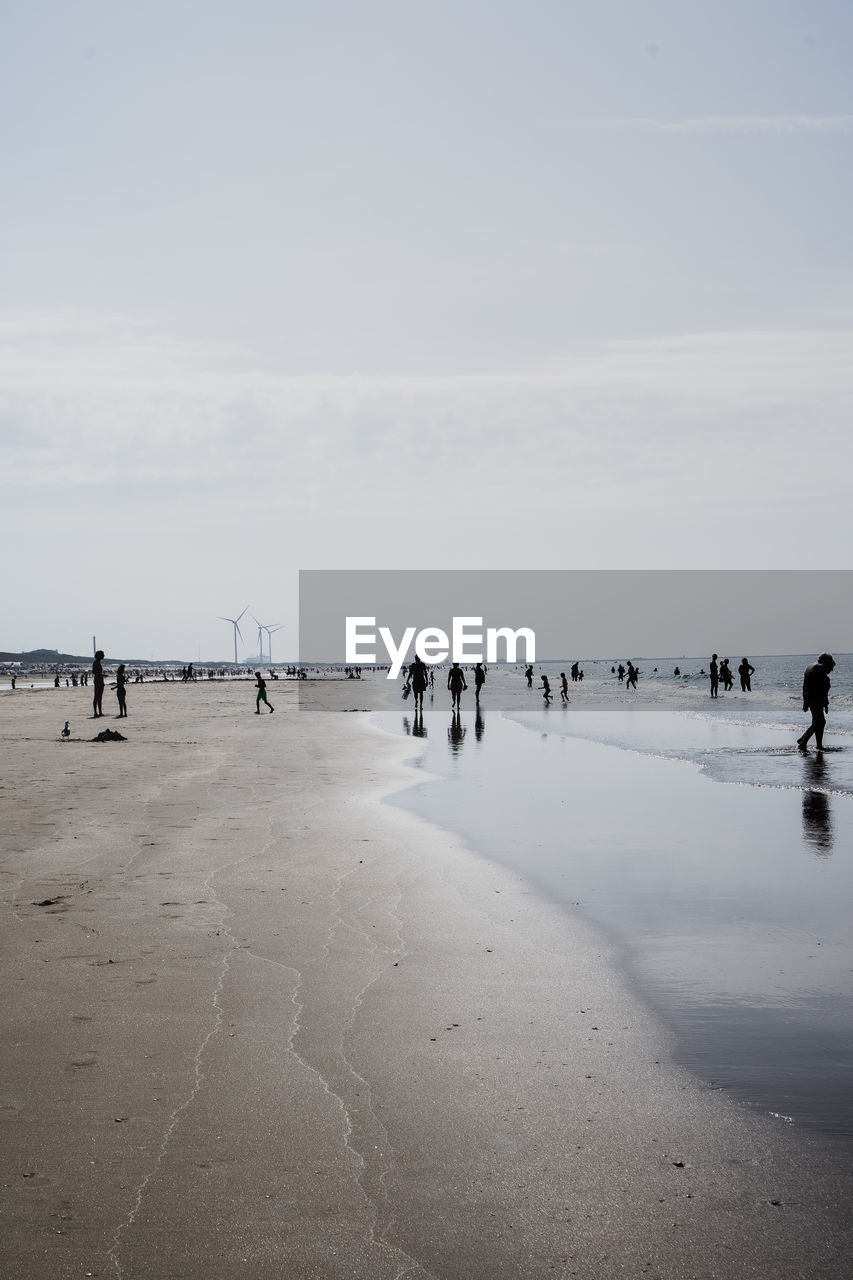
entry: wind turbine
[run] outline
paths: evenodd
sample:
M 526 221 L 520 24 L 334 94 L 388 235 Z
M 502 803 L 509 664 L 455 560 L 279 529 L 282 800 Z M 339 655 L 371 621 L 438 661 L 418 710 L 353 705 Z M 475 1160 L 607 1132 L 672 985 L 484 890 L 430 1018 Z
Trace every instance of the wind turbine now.
M 248 605 L 243 611 L 239 614 L 237 618 L 224 617 L 220 615 L 218 616 L 220 620 L 230 621 L 234 628 L 234 662 L 235 666 L 239 665 L 237 654 L 237 637 L 239 634 L 241 641 L 243 638 L 239 626 L 239 621 L 248 609 Z
M 284 629 L 283 624 L 274 624 L 264 627 L 267 632 L 269 666 L 272 667 L 271 650 L 271 635 L 275 632 L 281 629 Z
M 251 614 L 258 628 L 258 643 L 260 660 L 262 664 L 264 660 L 263 637 L 263 632 L 267 632 L 268 638 L 271 629 L 278 629 L 278 624 L 262 624 Z M 271 652 L 270 654 L 270 666 L 271 664 Z
M 250 615 L 257 626 L 257 640 L 260 661 L 262 666 L 264 659 L 263 642 L 263 636 L 264 624 L 260 624 L 256 617 L 252 614 Z

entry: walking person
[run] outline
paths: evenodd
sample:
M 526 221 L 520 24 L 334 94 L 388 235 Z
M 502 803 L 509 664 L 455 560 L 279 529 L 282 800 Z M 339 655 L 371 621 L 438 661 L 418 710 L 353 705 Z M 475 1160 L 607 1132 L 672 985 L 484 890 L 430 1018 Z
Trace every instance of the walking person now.
M 260 705 L 262 701 L 268 706 L 270 713 L 274 712 L 274 707 L 269 703 L 266 690 L 266 683 L 259 670 L 255 673 L 257 684 L 256 709 L 256 714 L 260 714 Z
M 811 713 L 811 725 L 797 741 L 798 747 L 805 752 L 809 740 L 814 734 L 817 751 L 823 751 L 823 737 L 829 705 L 830 674 L 836 665 L 832 655 L 823 652 L 817 660 L 805 669 L 803 684 L 803 711 Z
M 486 680 L 486 675 L 481 662 L 478 662 L 475 667 L 474 677 L 475 681 L 475 700 L 479 704 L 481 689 Z
M 452 665 L 448 674 L 447 687 L 451 692 L 452 698 L 452 706 L 457 712 L 461 707 L 461 692 L 468 688 L 463 671 L 458 662 L 454 662 Z
M 415 711 L 423 711 L 423 696 L 428 684 L 428 674 L 426 665 L 417 653 L 409 669 L 409 682 L 414 698 Z

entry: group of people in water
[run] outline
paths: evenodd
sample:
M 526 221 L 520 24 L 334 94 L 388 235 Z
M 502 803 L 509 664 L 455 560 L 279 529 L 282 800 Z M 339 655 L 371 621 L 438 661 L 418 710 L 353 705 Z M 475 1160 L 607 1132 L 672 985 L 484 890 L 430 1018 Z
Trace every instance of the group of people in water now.
M 713 653 L 709 668 L 710 684 L 710 696 L 715 699 L 718 695 L 719 686 L 722 682 L 724 691 L 729 692 L 733 686 L 734 680 L 727 657 L 718 662 L 718 655 Z M 744 657 L 738 668 L 742 692 L 751 692 L 751 677 L 755 672 L 756 668 L 750 663 L 748 658 Z M 680 674 L 677 667 L 674 674 Z
M 813 736 L 818 750 L 822 750 L 830 684 L 829 675 L 836 665 L 831 655 L 825 652 L 805 670 L 803 687 L 803 711 L 811 714 L 812 722 L 809 728 L 796 742 L 803 751 Z M 434 688 L 434 669 L 416 655 L 411 665 L 401 669 L 404 677 L 403 699 L 413 695 L 415 713 L 423 715 L 423 693 Z M 712 698 L 717 698 L 720 684 L 729 692 L 735 684 L 728 657 L 720 660 L 715 652 L 710 661 L 709 673 Z M 451 705 L 454 716 L 460 712 L 462 693 L 468 689 L 465 673 L 458 662 L 453 662 L 447 674 L 447 688 L 451 695 Z M 626 688 L 636 689 L 640 672 L 631 660 L 627 660 L 627 667 L 620 663 L 611 667 L 611 671 Z M 752 692 L 751 678 L 757 670 L 745 656 L 737 668 L 742 692 Z M 480 661 L 474 666 L 475 700 L 478 710 L 486 673 Z M 553 701 L 549 676 L 542 672 L 540 688 L 546 707 Z M 567 675 L 560 671 L 560 695 L 563 706 L 570 702 Z M 583 680 L 583 672 L 576 661 L 571 668 L 571 679 L 575 682 Z M 528 688 L 533 688 L 534 667 L 528 663 L 524 673 Z M 683 675 L 677 665 L 672 673 L 677 677 Z

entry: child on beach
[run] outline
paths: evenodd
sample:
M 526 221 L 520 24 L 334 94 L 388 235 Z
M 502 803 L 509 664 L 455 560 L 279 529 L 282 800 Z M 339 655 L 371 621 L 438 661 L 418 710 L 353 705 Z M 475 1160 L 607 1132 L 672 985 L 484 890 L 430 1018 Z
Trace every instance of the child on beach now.
M 561 701 L 565 704 L 569 702 L 568 684 L 566 676 L 564 672 L 560 672 L 561 684 Z M 575 668 L 573 668 L 573 679 L 576 679 L 575 671 L 577 664 L 575 664 Z
M 547 675 L 543 674 L 542 677 L 542 683 L 541 687 L 543 691 L 543 696 L 546 706 L 551 702 L 552 696 L 550 690 L 550 683 Z
M 127 717 L 126 698 L 126 667 L 123 663 L 118 666 L 116 677 L 116 693 L 119 706 L 119 718 Z
M 259 670 L 255 673 L 257 684 L 256 709 L 255 714 L 260 714 L 260 705 L 262 701 L 267 705 L 270 712 L 274 712 L 274 707 L 269 703 L 266 690 L 266 683 Z

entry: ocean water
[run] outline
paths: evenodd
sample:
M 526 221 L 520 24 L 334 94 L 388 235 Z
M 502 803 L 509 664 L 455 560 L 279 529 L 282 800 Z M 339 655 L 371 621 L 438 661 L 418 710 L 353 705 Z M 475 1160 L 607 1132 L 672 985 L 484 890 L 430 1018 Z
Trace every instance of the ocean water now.
M 707 1082 L 785 1124 L 816 1128 L 849 1141 L 853 1136 L 853 769 L 853 660 L 836 657 L 825 751 L 801 753 L 794 743 L 805 724 L 800 695 L 803 668 L 812 657 L 756 658 L 752 692 L 710 697 L 699 659 L 643 661 L 637 696 L 610 677 L 610 661 L 585 665 L 583 688 L 570 683 L 570 704 L 559 702 L 559 662 L 553 703 L 548 708 L 517 671 L 490 672 L 479 712 L 469 691 L 459 717 L 451 716 L 447 692 L 437 689 L 417 719 L 408 702 L 376 717 L 380 725 L 414 740 L 413 786 L 393 801 L 461 835 L 474 850 L 525 875 L 533 888 L 567 912 L 593 923 L 614 944 L 631 979 L 676 1035 L 677 1057 Z M 689 681 L 671 677 L 675 664 L 692 673 Z

